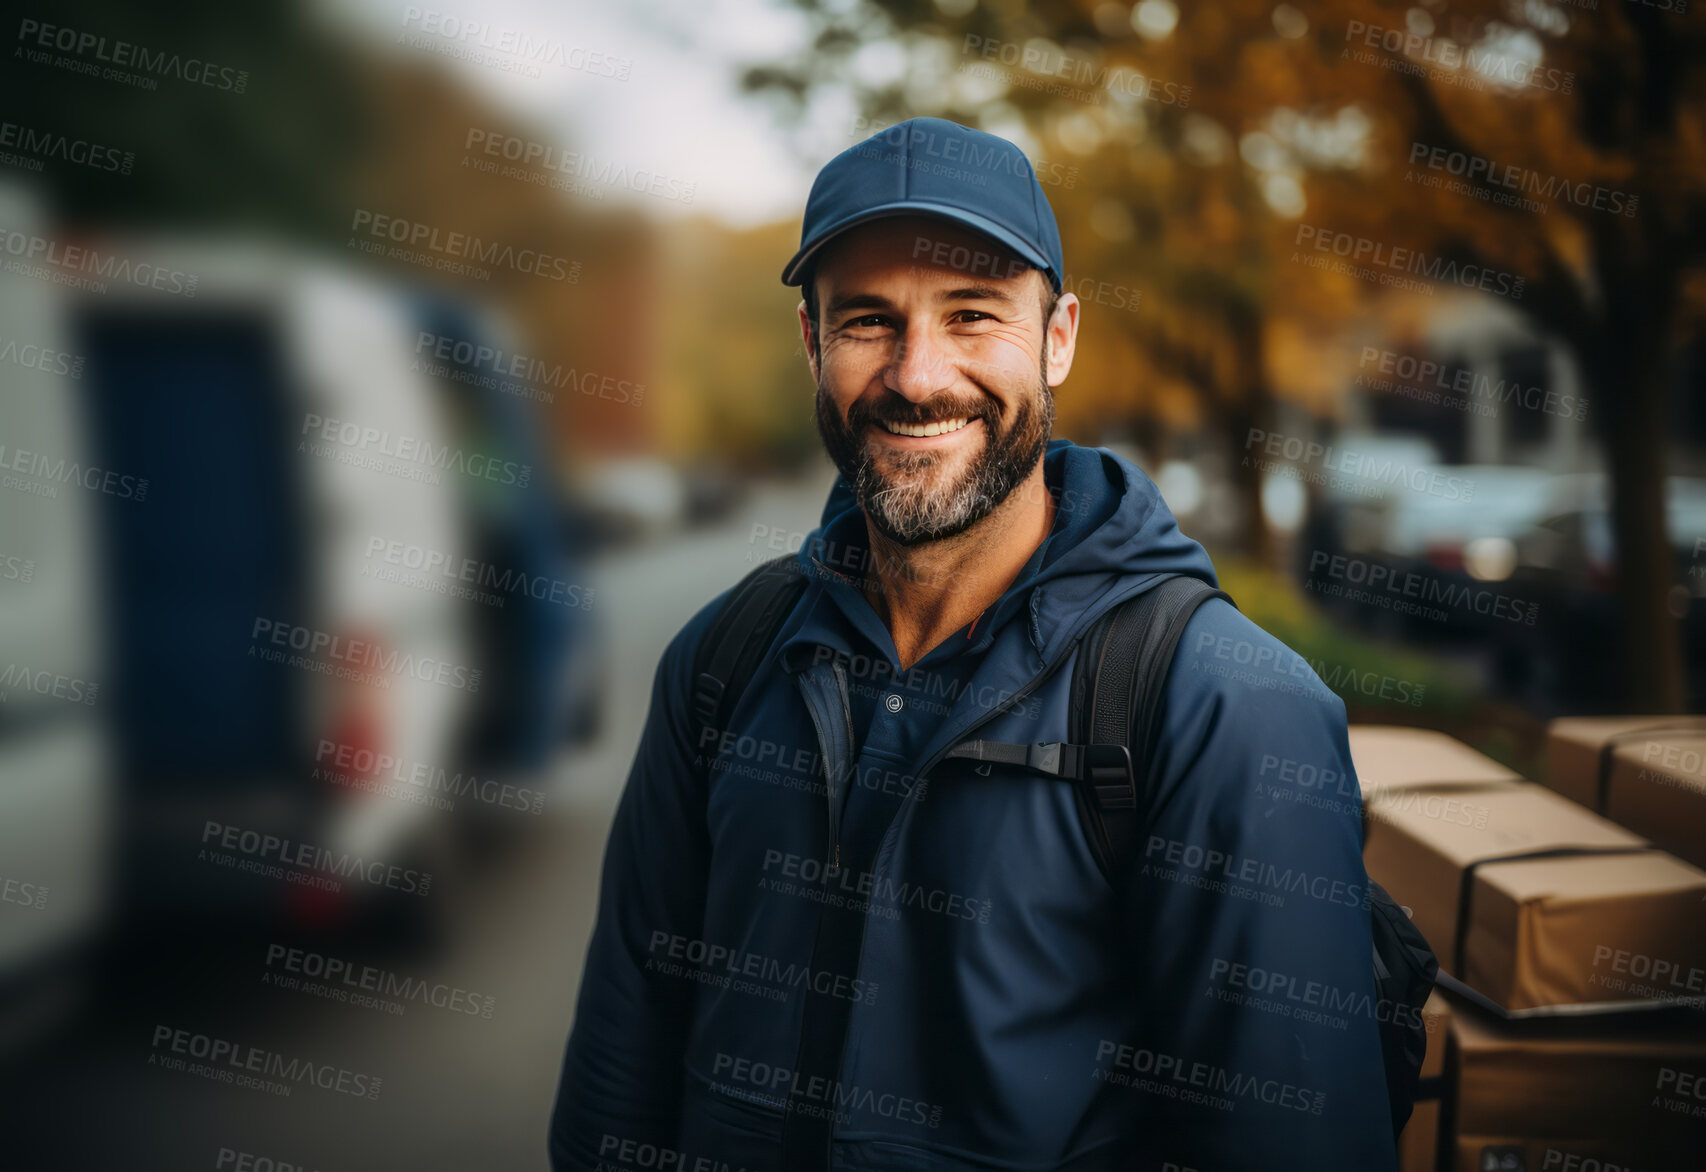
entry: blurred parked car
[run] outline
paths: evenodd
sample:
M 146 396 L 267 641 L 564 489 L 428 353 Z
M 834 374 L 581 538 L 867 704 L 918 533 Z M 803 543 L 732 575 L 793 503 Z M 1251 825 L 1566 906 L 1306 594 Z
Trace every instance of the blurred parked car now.
M 81 370 L 65 329 L 63 289 L 12 271 L 0 271 L 0 465 L 0 646 L 0 1050 L 7 1050 L 65 1009 L 71 962 L 82 958 L 106 921 L 113 779 L 103 717 L 113 699 L 102 660 L 102 635 L 97 592 L 102 576 L 94 531 L 97 501 L 82 481 L 55 471 L 67 464 L 89 466 L 89 441 L 75 391 Z M 0 183 L 0 220 L 18 232 L 43 232 L 35 206 L 16 188 Z
M 98 461 L 148 479 L 146 503 L 102 501 L 101 542 L 110 553 L 103 598 L 112 635 L 111 698 L 124 795 L 124 892 L 138 908 L 223 913 L 274 911 L 301 928 L 331 927 L 370 915 L 386 922 L 430 922 L 454 886 L 465 824 L 487 812 L 481 800 L 441 788 L 476 771 L 540 766 L 551 722 L 524 703 L 501 709 L 518 691 L 547 705 L 563 698 L 549 683 L 567 672 L 565 622 L 517 601 L 527 583 L 571 574 L 549 554 L 559 529 L 537 501 L 553 489 L 536 431 L 488 397 L 445 389 L 419 362 L 418 338 L 428 311 L 378 281 L 262 247 L 226 241 L 149 246 L 138 254 L 198 278 L 194 297 L 127 287 L 81 298 L 72 313 Z M 430 875 L 437 899 L 404 885 L 344 881 L 337 892 L 219 869 L 201 857 L 214 828 L 235 826 Z
M 625 456 L 608 458 L 582 470 L 576 484 L 585 524 L 599 543 L 617 546 L 641 539 L 668 534 L 680 528 L 688 517 L 689 493 L 682 474 L 664 460 L 653 457 Z
M 544 770 L 559 746 L 589 741 L 601 728 L 609 650 L 594 616 L 597 600 L 587 575 L 592 542 L 578 511 L 565 501 L 538 409 L 519 393 L 538 389 L 500 377 L 465 357 L 482 351 L 514 355 L 520 347 L 499 316 L 450 297 L 416 295 L 412 302 L 419 350 L 450 354 L 448 361 L 427 364 L 445 411 L 465 445 L 502 452 L 530 473 L 522 484 L 466 481 L 459 508 L 481 566 L 494 568 L 490 577 L 508 587 L 502 605 L 480 605 L 470 608 L 487 671 L 462 755 L 475 768 L 508 776 Z
M 1618 710 L 1619 678 L 1603 665 L 1620 663 L 1618 605 L 1615 595 L 1617 547 L 1610 512 L 1608 479 L 1602 473 L 1554 477 L 1539 518 L 1514 538 L 1508 589 L 1533 600 L 1541 612 L 1541 633 L 1507 632 L 1501 642 L 1520 684 L 1535 700 L 1548 699 L 1558 711 Z M 1706 536 L 1706 479 L 1672 476 L 1665 480 L 1666 526 L 1674 557 L 1675 585 L 1670 594 L 1670 608 L 1680 624 L 1685 665 L 1691 686 L 1693 708 L 1706 690 L 1706 557 L 1701 556 Z
M 1417 642 L 1481 639 L 1498 625 L 1508 625 L 1518 608 L 1514 600 L 1502 605 L 1487 597 L 1488 584 L 1507 577 L 1514 562 L 1514 539 L 1542 516 L 1550 475 L 1526 466 L 1405 464 L 1412 472 L 1404 483 L 1369 482 L 1380 491 L 1341 497 L 1337 503 L 1335 528 L 1328 535 L 1313 529 L 1314 540 L 1302 555 L 1308 584 L 1347 623 Z M 1389 601 L 1415 605 L 1384 606 L 1346 595 L 1346 588 L 1372 581 L 1405 583 L 1401 592 L 1384 588 Z M 1348 574 L 1338 557 L 1357 564 Z

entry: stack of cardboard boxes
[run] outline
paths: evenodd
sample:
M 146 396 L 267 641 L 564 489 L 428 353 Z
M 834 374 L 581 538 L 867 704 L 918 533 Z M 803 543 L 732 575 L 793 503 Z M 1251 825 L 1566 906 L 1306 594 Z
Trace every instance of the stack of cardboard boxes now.
M 1354 726 L 1350 739 L 1365 808 L 1365 860 L 1370 875 L 1408 909 L 1447 971 L 1497 1005 L 1497 1012 L 1437 992 L 1426 1012 L 1430 1028 L 1428 1070 L 1441 1075 L 1441 1100 L 1420 1104 L 1401 1141 L 1402 1172 L 1490 1172 L 1706 1169 L 1706 977 L 1706 845 L 1706 722 L 1556 721 L 1547 789 L 1443 734 L 1417 729 Z
M 1706 719 L 1678 717 L 1579 717 L 1554 720 L 1549 730 L 1546 784 L 1564 796 L 1650 839 L 1654 844 L 1698 866 L 1706 867 Z

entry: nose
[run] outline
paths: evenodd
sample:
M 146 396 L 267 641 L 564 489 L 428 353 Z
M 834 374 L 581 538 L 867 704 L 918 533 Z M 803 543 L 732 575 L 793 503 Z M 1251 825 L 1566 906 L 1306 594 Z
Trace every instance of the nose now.
M 926 325 L 915 322 L 908 327 L 884 373 L 884 386 L 914 403 L 922 402 L 951 387 L 954 380 L 954 369 L 947 353 L 937 340 L 932 338 Z

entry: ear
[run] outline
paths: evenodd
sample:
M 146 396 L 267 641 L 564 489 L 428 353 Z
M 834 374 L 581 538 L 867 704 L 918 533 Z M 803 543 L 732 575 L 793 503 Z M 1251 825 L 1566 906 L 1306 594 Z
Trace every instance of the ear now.
M 1079 324 L 1080 302 L 1074 293 L 1066 292 L 1059 297 L 1050 320 L 1045 326 L 1045 335 L 1048 346 L 1046 372 L 1046 381 L 1051 388 L 1060 386 L 1066 379 L 1072 366 Z
M 796 307 L 800 326 L 802 344 L 814 384 L 819 380 L 819 367 L 817 350 L 813 345 L 814 324 L 809 314 L 803 298 Z

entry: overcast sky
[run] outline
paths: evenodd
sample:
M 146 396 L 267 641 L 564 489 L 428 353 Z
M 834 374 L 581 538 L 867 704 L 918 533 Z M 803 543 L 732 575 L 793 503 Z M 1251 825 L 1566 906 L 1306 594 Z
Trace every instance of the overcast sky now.
M 799 160 L 777 132 L 766 105 L 737 95 L 738 65 L 773 58 L 791 50 L 804 37 L 804 23 L 796 13 L 768 0 L 695 0 L 690 4 L 648 0 L 425 0 L 413 5 L 383 0 L 359 0 L 359 4 L 320 4 L 333 24 L 418 58 L 443 60 L 466 83 L 496 103 L 524 117 L 555 145 L 635 169 L 649 169 L 698 188 L 691 204 L 613 191 L 606 202 L 629 197 L 659 216 L 708 213 L 740 227 L 798 215 L 820 159 Z M 524 59 L 498 47 L 522 37 L 632 61 L 627 81 L 580 69 L 544 64 L 539 78 L 396 44 L 403 34 L 443 48 L 481 43 L 479 34 L 462 41 L 424 30 L 428 21 L 448 30 L 458 18 L 484 24 L 490 58 L 511 61 Z M 824 158 L 845 147 L 854 112 L 849 108 L 825 125 Z

